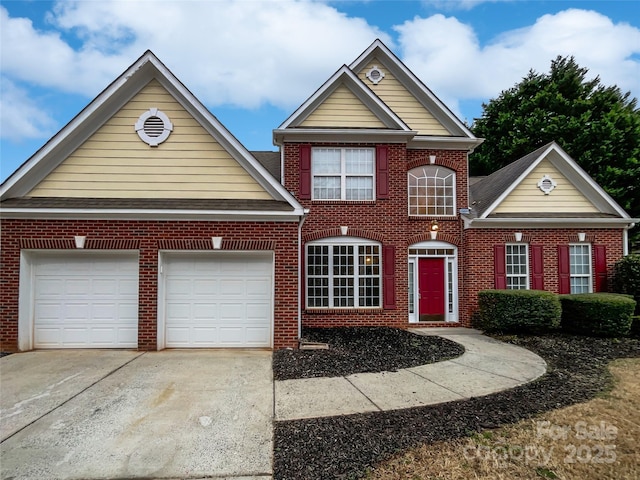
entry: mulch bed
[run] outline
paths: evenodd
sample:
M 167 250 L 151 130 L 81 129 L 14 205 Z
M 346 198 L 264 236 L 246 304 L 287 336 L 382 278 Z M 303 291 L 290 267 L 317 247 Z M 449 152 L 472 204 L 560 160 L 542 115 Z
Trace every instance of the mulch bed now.
M 467 436 L 471 433 L 516 422 L 550 410 L 586 401 L 612 386 L 612 379 L 606 367 L 609 362 L 617 358 L 640 357 L 640 338 L 606 339 L 554 334 L 537 336 L 508 336 L 499 339 L 530 349 L 545 359 L 548 365 L 548 372 L 534 382 L 506 391 L 486 396 L 432 406 L 413 408 L 388 412 L 378 412 L 335 417 L 276 422 L 274 433 L 274 479 L 327 479 L 360 478 L 366 474 L 367 469 L 401 451 L 418 445 Z M 273 365 L 275 370 L 283 367 L 281 362 Z M 368 348 L 368 356 L 376 350 Z
M 446 360 L 460 356 L 465 352 L 461 345 L 441 337 L 416 335 L 406 331 L 385 327 L 354 327 L 350 328 L 327 328 L 305 329 L 303 333 L 304 341 L 330 344 L 330 350 L 276 350 L 273 355 L 273 371 L 275 380 L 283 380 L 301 378 L 346 376 L 357 373 L 370 372 L 393 371 Z

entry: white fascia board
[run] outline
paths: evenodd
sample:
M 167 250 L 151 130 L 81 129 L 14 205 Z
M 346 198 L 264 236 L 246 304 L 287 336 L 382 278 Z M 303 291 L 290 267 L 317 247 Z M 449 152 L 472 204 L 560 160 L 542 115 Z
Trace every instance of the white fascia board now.
M 559 170 L 560 170 L 573 185 L 577 187 L 582 194 L 597 207 L 602 211 L 606 211 L 620 215 L 623 218 L 629 219 L 629 216 L 615 200 L 590 177 L 585 170 L 580 167 L 560 146 L 554 143 L 551 147 L 556 154 L 570 167 L 570 171 L 566 171 L 561 164 L 558 164 L 558 157 L 551 155 L 548 156 L 549 161 Z
M 470 138 L 476 138 L 473 134 L 441 100 L 382 42 L 378 38 L 355 60 L 348 67 L 355 72 L 361 69 L 374 57 L 377 57 L 394 75 L 407 90 L 414 95 L 423 106 L 429 110 L 440 123 L 447 127 L 456 127 L 464 135 Z M 382 53 L 382 58 L 377 54 L 376 50 Z M 431 106 L 435 107 L 436 111 L 432 111 Z
M 275 145 L 280 146 L 285 142 L 289 141 L 294 142 L 322 142 L 367 143 L 406 143 L 418 133 L 414 131 L 373 129 L 324 129 L 311 128 L 307 129 L 277 129 L 273 131 L 273 139 Z
M 470 219 L 464 216 L 465 229 L 472 228 L 577 228 L 621 228 L 633 226 L 638 220 L 630 218 L 536 218 L 480 218 Z
M 484 212 L 480 218 L 483 219 L 487 218 L 500 203 L 510 194 L 531 172 L 553 148 L 553 144 L 551 144 L 536 160 L 532 162 L 526 170 L 496 199 Z
M 344 65 L 336 72 L 278 127 L 278 130 L 297 127 L 327 99 L 335 90 L 340 84 L 345 84 L 358 98 L 368 108 L 389 128 L 399 129 L 407 131 L 411 130 L 397 115 L 368 88 L 362 82 L 346 65 Z
M 471 152 L 478 146 L 484 142 L 483 138 L 452 137 L 440 136 L 416 136 L 408 143 L 407 148 L 412 149 L 431 149 L 454 150 L 458 150 L 462 149 Z
M 297 209 L 291 212 L 246 211 L 206 210 L 168 210 L 156 209 L 144 210 L 122 209 L 48 209 L 38 208 L 31 209 L 3 208 L 0 215 L 0 219 L 16 218 L 23 219 L 71 219 L 106 220 L 195 220 L 210 221 L 214 220 L 229 221 L 273 221 L 296 222 L 305 214 L 303 209 Z

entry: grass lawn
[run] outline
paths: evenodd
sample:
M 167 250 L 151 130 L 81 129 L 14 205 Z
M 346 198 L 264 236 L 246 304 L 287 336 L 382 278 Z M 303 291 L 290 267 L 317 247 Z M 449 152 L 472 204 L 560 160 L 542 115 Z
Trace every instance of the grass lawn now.
M 593 400 L 548 412 L 538 416 L 496 429 L 482 431 L 467 437 L 414 448 L 379 465 L 366 478 L 372 480 L 405 479 L 461 479 L 580 479 L 587 480 L 616 479 L 640 479 L 640 451 L 637 443 L 640 436 L 640 358 L 614 360 L 608 367 L 614 378 L 614 388 L 599 395 Z

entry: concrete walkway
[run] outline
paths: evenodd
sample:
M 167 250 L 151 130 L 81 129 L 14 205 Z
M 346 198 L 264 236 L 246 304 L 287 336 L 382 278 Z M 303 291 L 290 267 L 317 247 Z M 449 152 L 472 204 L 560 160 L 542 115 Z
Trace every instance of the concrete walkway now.
M 482 335 L 480 331 L 464 328 L 417 328 L 409 330 L 417 334 L 440 336 L 464 345 L 466 352 L 461 356 L 452 360 L 389 372 L 355 374 L 346 377 L 299 379 L 275 382 L 275 420 L 288 420 L 400 409 L 434 404 L 486 395 L 515 387 L 534 380 L 546 372 L 546 363 L 541 357 L 523 348 L 501 342 Z

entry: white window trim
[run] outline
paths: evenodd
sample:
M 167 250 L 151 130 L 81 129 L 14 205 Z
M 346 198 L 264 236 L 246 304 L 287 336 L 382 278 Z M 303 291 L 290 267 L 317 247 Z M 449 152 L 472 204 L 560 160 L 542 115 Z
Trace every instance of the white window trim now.
M 407 191 L 408 215 L 412 217 L 448 217 L 446 218 L 456 217 L 457 201 L 457 190 L 456 192 L 457 175 L 456 171 L 440 165 L 425 165 L 411 169 L 407 173 Z M 417 214 L 411 213 L 412 206 L 411 203 L 410 178 L 412 175 L 416 178 L 425 178 L 423 177 L 418 177 L 412 174 L 413 171 L 426 168 L 432 168 L 432 166 L 452 173 L 453 178 L 452 187 L 452 214 L 432 214 L 428 213 L 422 214 Z
M 311 184 L 312 200 L 325 201 L 341 201 L 345 202 L 372 201 L 376 200 L 376 184 L 377 162 L 375 149 L 366 147 L 312 147 L 311 164 Z M 345 150 L 366 150 L 372 152 L 373 162 L 373 170 L 371 174 L 346 174 L 346 157 Z M 340 172 L 336 173 L 331 173 L 315 174 L 314 151 L 331 149 L 340 150 Z M 346 179 L 350 177 L 372 177 L 372 197 L 368 199 L 347 199 L 346 196 Z M 337 177 L 340 176 L 340 198 L 330 199 L 332 198 L 315 198 L 315 178 L 328 177 Z
M 414 254 L 410 253 L 408 259 L 409 268 L 413 268 L 414 276 L 413 292 L 414 304 L 414 312 L 409 314 L 409 323 L 419 323 L 419 306 L 418 302 L 419 298 L 418 283 L 418 258 L 441 258 L 445 259 L 445 292 L 447 296 L 447 306 L 445 316 L 445 322 L 449 322 L 454 323 L 458 322 L 459 295 L 458 278 L 458 250 L 456 246 L 442 241 L 429 241 L 414 244 L 409 246 L 409 251 L 414 250 L 452 250 L 452 255 Z M 452 278 L 449 278 L 449 263 L 451 266 Z M 452 305 L 449 304 L 449 294 L 452 293 Z M 409 305 L 407 310 L 411 310 L 411 305 Z M 448 292 L 451 285 L 452 291 Z
M 309 294 L 308 271 L 305 267 L 304 279 L 305 297 L 305 303 L 306 309 L 313 310 L 370 309 L 374 310 L 383 308 L 383 261 L 382 244 L 378 242 L 368 240 L 356 237 L 331 237 L 309 242 L 305 244 L 305 266 L 309 265 L 309 246 L 354 246 L 354 257 L 357 261 L 358 254 L 357 247 L 364 246 L 378 246 L 379 270 L 378 278 L 379 282 L 379 294 L 377 306 L 360 306 L 358 293 L 359 285 L 359 278 L 358 264 L 354 262 L 354 282 L 353 286 L 354 290 L 354 306 L 333 306 L 334 297 L 332 280 L 335 278 L 332 271 L 333 263 L 332 252 L 329 253 L 329 272 L 328 277 L 329 281 L 328 290 L 328 306 L 309 306 Z
M 592 247 L 590 243 L 569 243 L 569 263 L 570 291 L 572 294 L 571 280 L 575 278 L 588 278 L 588 292 L 583 293 L 593 293 L 593 266 Z M 588 274 L 575 274 L 571 273 L 571 268 L 572 264 L 571 260 L 572 256 L 571 253 L 572 247 L 579 247 L 587 247 L 588 253 L 587 252 L 589 270 Z
M 507 285 L 507 289 L 516 290 L 508 287 L 508 278 L 525 278 L 525 288 L 523 289 L 530 290 L 530 274 L 529 247 L 528 243 L 505 243 L 505 273 Z M 507 273 L 509 264 L 507 260 L 508 258 L 508 247 L 512 247 L 517 245 L 518 247 L 525 246 L 525 267 L 526 271 L 525 274 L 511 274 Z

